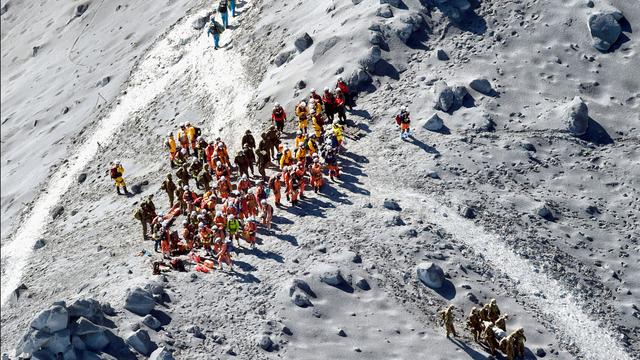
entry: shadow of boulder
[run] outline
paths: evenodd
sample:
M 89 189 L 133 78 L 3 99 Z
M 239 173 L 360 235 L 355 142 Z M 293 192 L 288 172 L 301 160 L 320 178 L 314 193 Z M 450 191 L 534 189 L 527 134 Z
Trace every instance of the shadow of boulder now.
M 581 139 L 592 143 L 596 145 L 607 145 L 615 143 L 606 130 L 596 121 L 589 116 L 587 131 L 584 135 L 580 136 Z

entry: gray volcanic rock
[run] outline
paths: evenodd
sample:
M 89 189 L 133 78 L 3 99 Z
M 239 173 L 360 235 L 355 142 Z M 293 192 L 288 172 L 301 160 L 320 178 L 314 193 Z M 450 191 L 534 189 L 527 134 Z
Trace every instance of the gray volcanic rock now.
M 589 121 L 588 107 L 581 98 L 576 96 L 575 98 L 562 109 L 561 115 L 567 129 L 572 135 L 579 136 L 584 135 L 586 132 L 588 127 Z
M 432 288 L 441 288 L 445 280 L 445 276 L 444 272 L 441 267 L 431 262 L 426 262 L 419 264 L 416 268 L 417 277 L 426 285 Z
M 593 41 L 593 46 L 600 51 L 608 51 L 612 45 L 616 42 L 622 31 L 622 28 L 614 15 L 609 13 L 596 13 L 588 17 L 588 25 Z

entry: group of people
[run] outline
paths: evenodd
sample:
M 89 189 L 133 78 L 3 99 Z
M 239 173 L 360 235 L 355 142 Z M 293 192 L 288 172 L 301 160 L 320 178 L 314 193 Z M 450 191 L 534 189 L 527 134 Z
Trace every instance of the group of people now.
M 220 35 L 229 27 L 229 12 L 231 12 L 232 17 L 236 17 L 236 0 L 220 0 L 217 7 L 216 12 L 220 14 L 220 16 L 222 23 L 218 23 L 215 19 L 215 14 L 210 17 L 210 23 L 207 29 L 207 36 L 213 36 L 215 50 L 219 49 L 220 45 L 219 43 L 220 39 Z
M 497 349 L 506 354 L 507 358 L 511 360 L 519 358 L 525 359 L 525 344 L 526 339 L 523 328 L 519 328 L 507 335 L 506 322 L 508 318 L 508 314 L 501 314 L 500 310 L 495 299 L 491 299 L 489 303 L 485 304 L 481 308 L 473 307 L 468 315 L 466 323 L 467 327 L 471 332 L 475 341 L 480 344 L 485 345 L 494 357 Z M 445 327 L 447 338 L 451 335 L 457 337 L 454 325 L 454 313 L 455 307 L 450 305 L 439 313 Z
M 280 104 L 275 104 L 272 115 L 272 124 L 262 133 L 258 143 L 250 130 L 246 130 L 241 139 L 241 149 L 232 157 L 225 142 L 220 137 L 208 142 L 200 129 L 189 122 L 181 123 L 177 130 L 169 132 L 165 141 L 170 167 L 176 171 L 167 174 L 160 188 L 167 194 L 169 211 L 158 211 L 151 194 L 134 210 L 134 217 L 141 222 L 144 239 L 155 239 L 155 251 L 162 253 L 165 261 L 154 262 L 154 272 L 185 269 L 181 256 L 187 256 L 195 265 L 195 270 L 206 272 L 214 268 L 221 269 L 225 265 L 233 270 L 232 254 L 245 245 L 251 248 L 256 246 L 259 225 L 270 231 L 274 207 L 269 203 L 272 197 L 274 206 L 283 207 L 283 192 L 290 206 L 298 206 L 301 199 L 305 199 L 305 191 L 312 190 L 317 193 L 323 190 L 326 174 L 333 182 L 341 176 L 338 160 L 342 148 L 345 116 L 334 122 L 332 100 L 326 102 L 312 90 L 308 97 L 296 106 L 297 126 L 296 135 L 288 145 L 283 138 L 286 114 L 281 121 L 277 114 L 285 111 Z M 119 162 L 114 162 L 116 190 L 124 186 L 123 169 Z M 304 102 L 313 106 L 314 111 L 305 113 L 314 123 L 314 133 L 309 134 L 305 117 Z M 345 83 L 344 91 L 335 91 L 342 96 L 349 93 Z M 271 167 L 274 173 L 268 178 L 266 170 Z M 327 90 L 329 100 L 334 94 Z

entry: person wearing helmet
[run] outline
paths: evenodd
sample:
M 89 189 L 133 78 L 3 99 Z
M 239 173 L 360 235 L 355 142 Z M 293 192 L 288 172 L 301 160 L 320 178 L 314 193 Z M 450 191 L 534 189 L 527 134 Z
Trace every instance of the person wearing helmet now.
M 295 111 L 298 118 L 298 125 L 303 134 L 307 134 L 308 123 L 309 109 L 305 101 L 301 101 L 296 107 Z
M 322 106 L 322 97 L 318 94 L 317 93 L 315 88 L 312 88 L 310 94 L 309 98 L 310 100 L 314 100 L 316 102 L 321 106 Z
M 271 228 L 271 224 L 274 210 L 272 206 L 268 203 L 266 199 L 261 200 L 261 209 L 262 207 L 261 216 L 262 223 L 269 231 Z
M 277 206 L 281 206 L 281 185 L 282 187 L 281 180 L 281 174 L 277 173 L 269 179 L 268 184 L 269 189 L 273 193 L 276 207 Z M 262 201 L 266 201 L 266 199 L 262 199 L 264 200 L 261 200 L 261 205 L 264 205 Z
M 346 121 L 346 114 L 345 109 L 346 103 L 346 99 L 344 94 L 340 88 L 336 88 L 335 93 L 335 99 L 336 111 L 338 115 L 339 122 L 344 125 Z
M 165 143 L 166 147 L 168 148 L 169 152 L 170 165 L 172 168 L 175 167 L 175 160 L 177 152 L 177 146 L 175 138 L 174 140 L 173 132 L 169 131 L 171 132 L 168 132 L 167 139 Z
M 186 149 L 188 155 L 190 155 L 189 148 L 189 137 L 187 132 L 187 128 L 185 123 L 181 124 L 176 136 L 178 141 L 179 142 L 182 149 Z
M 254 148 L 255 150 L 256 144 L 255 139 L 250 130 L 246 130 L 246 131 L 241 141 L 242 148 L 244 148 L 248 147 L 253 150 Z
M 402 106 L 398 115 L 396 115 L 396 123 L 400 128 L 400 138 L 404 140 L 413 135 L 410 126 L 411 121 L 409 112 L 405 106 Z
M 185 129 L 190 146 L 191 150 L 195 150 L 196 146 L 196 142 L 198 134 L 198 129 L 189 122 L 185 122 Z
M 245 144 L 243 147 L 242 151 L 244 155 L 248 162 L 249 168 L 250 171 L 252 176 L 255 176 L 254 167 L 255 162 L 256 164 L 256 157 L 254 151 L 255 150 L 248 145 L 250 144 Z
M 251 182 L 249 180 L 247 175 L 243 174 L 241 178 L 238 181 L 236 188 L 241 194 L 243 194 L 247 192 L 251 186 Z
M 258 200 L 256 196 L 251 189 L 244 196 L 242 206 L 243 206 L 242 211 L 245 217 L 257 216 L 258 212 Z
M 219 249 L 215 255 L 217 257 L 219 270 L 223 270 L 223 263 L 227 264 L 230 268 L 231 271 L 234 271 L 233 267 L 230 253 L 231 249 L 229 250 L 230 244 L 224 241 L 220 238 L 216 238 L 216 248 Z
M 219 140 L 216 140 L 215 148 L 215 152 L 222 163 L 228 166 L 231 166 L 228 151 L 226 145 L 223 141 Z
M 184 192 L 183 193 L 183 201 L 186 203 L 187 207 L 187 211 L 192 212 L 194 208 L 194 203 L 197 198 L 196 194 L 192 191 L 190 190 L 188 184 L 183 187 Z M 194 215 L 194 217 L 196 216 L 198 215 Z
M 199 189 L 204 189 L 205 192 L 209 192 L 211 189 L 211 183 L 213 179 L 212 178 L 209 166 L 208 164 L 201 169 L 196 178 L 196 183 Z
M 185 163 L 176 171 L 176 175 L 181 182 L 186 185 L 189 184 L 190 176 L 187 164 Z
M 221 176 L 217 183 L 218 189 L 220 196 L 220 198 L 224 199 L 228 198 L 232 190 L 232 186 L 230 181 L 228 177 L 224 176 Z
M 247 220 L 244 225 L 243 233 L 243 237 L 245 241 L 249 244 L 250 248 L 254 248 L 256 243 L 257 224 L 254 218 L 252 217 L 248 217 Z
M 324 105 L 324 110 L 327 117 L 327 122 L 332 123 L 334 119 L 335 114 L 337 110 L 336 107 L 336 100 L 334 95 L 327 86 L 326 88 L 325 86 L 324 91 L 322 98 L 322 101 Z
M 323 185 L 323 170 L 318 157 L 313 158 L 313 164 L 310 169 L 311 179 L 311 184 L 313 187 L 315 193 L 318 193 Z
M 174 199 L 175 191 L 177 187 L 174 182 L 173 182 L 171 173 L 168 173 L 165 180 L 163 182 L 161 186 L 161 190 L 164 190 L 167 194 L 169 201 L 169 208 L 173 207 L 174 203 Z
M 280 159 L 280 169 L 284 169 L 284 167 L 288 166 L 292 164 L 293 164 L 293 155 L 291 151 L 288 147 L 285 147 L 281 158 Z
M 184 239 L 187 244 L 189 249 L 193 251 L 194 245 L 194 232 L 191 226 L 187 220 L 182 221 L 182 228 L 180 231 L 180 236 Z
M 278 131 L 283 132 L 284 130 L 284 126 L 286 118 L 286 114 L 284 110 L 281 105 L 277 102 L 276 102 L 273 109 L 272 114 L 272 121 Z
M 119 160 L 115 160 L 111 165 L 109 172 L 110 176 L 115 184 L 117 194 L 120 195 L 121 193 L 120 190 L 122 188 L 124 192 L 122 194 L 127 195 L 131 194 L 127 189 L 125 181 L 123 177 L 124 173 L 124 169 L 122 165 Z
M 296 134 L 296 136 L 294 140 L 294 148 L 299 148 L 301 144 L 303 144 L 304 143 L 306 138 L 305 134 L 303 134 L 302 130 L 298 130 Z
M 339 150 L 342 145 L 344 139 L 343 134 L 344 130 L 344 126 L 337 122 L 333 124 L 332 128 L 333 134 L 337 142 L 337 146 L 336 148 L 339 152 Z
M 206 153 L 206 149 L 208 145 L 206 141 L 202 136 L 198 136 L 196 139 L 195 153 L 196 151 L 198 161 L 202 163 L 208 163 Z
M 229 236 L 229 240 L 233 241 L 235 239 L 237 246 L 240 247 L 238 235 L 241 227 L 239 220 L 232 214 L 230 214 L 227 221 L 226 226 L 227 233 Z
M 340 75 L 337 79 L 336 87 L 340 90 L 343 95 L 345 99 L 345 106 L 351 111 L 355 105 L 355 103 L 353 95 L 350 91 L 348 86 L 344 80 Z

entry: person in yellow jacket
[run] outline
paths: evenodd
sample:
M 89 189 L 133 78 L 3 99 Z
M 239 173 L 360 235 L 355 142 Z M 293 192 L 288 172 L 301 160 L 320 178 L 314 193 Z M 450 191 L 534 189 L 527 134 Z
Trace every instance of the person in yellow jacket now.
M 187 153 L 190 154 L 189 149 L 189 139 L 187 131 L 186 124 L 181 124 L 180 128 L 177 133 L 176 137 L 178 141 L 183 149 L 186 149 Z
M 296 107 L 295 111 L 298 118 L 298 122 L 299 128 L 303 133 L 303 134 L 307 134 L 308 123 L 309 109 L 304 101 L 301 101 Z
M 318 144 L 316 139 L 317 137 L 316 136 L 312 134 L 307 140 L 306 143 L 307 149 L 308 147 L 308 152 L 310 155 L 315 154 L 318 152 Z
M 285 167 L 293 164 L 292 154 L 290 149 L 289 148 L 285 148 L 284 152 L 281 157 L 280 160 L 280 169 L 284 169 Z
M 124 173 L 124 169 L 120 161 L 116 160 L 112 164 L 110 171 L 110 177 L 114 180 L 117 193 L 119 196 L 121 193 L 119 188 L 123 188 L 124 192 L 123 194 L 129 194 L 129 190 L 128 192 L 125 181 L 123 177 Z
M 169 156 L 171 167 L 175 167 L 175 160 L 177 153 L 177 145 L 172 132 L 168 132 L 168 138 L 166 142 L 166 144 L 169 150 Z
M 343 126 L 335 122 L 333 125 L 332 129 L 337 141 L 339 145 L 342 145 L 343 139 Z
M 312 118 L 312 125 L 316 138 L 321 138 L 324 131 L 324 120 L 321 115 L 313 115 Z
M 306 141 L 306 137 L 302 132 L 301 130 L 298 130 L 294 142 L 295 145 L 294 148 L 297 148 Z
M 191 149 L 195 151 L 197 135 L 197 131 L 195 127 L 188 122 L 185 123 L 187 137 L 190 145 L 191 145 Z
M 295 155 L 296 161 L 301 162 L 305 162 L 307 154 L 307 150 L 305 145 L 303 143 L 297 150 Z

